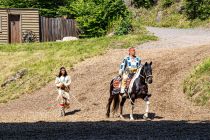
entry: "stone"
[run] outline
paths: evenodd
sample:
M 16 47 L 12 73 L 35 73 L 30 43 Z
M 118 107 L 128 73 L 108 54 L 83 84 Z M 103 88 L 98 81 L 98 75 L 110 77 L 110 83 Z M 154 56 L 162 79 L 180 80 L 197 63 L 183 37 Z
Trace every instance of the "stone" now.
M 27 69 L 24 69 L 17 71 L 16 74 L 13 75 L 6 80 L 1 84 L 1 87 L 4 87 L 12 82 L 17 80 L 21 78 L 28 73 L 28 70 Z
M 161 22 L 162 18 L 162 11 L 158 11 L 156 19 L 156 22 Z
M 66 36 L 68 37 L 65 37 L 61 40 L 63 41 L 67 41 L 78 40 L 78 38 L 76 37 L 70 36 Z

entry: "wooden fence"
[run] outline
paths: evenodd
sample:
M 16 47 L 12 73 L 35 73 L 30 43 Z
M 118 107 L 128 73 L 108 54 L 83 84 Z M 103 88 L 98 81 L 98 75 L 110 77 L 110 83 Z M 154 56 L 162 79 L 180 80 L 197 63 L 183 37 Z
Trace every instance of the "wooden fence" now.
M 40 20 L 40 34 L 41 36 L 40 41 L 43 42 L 52 41 L 61 40 L 66 36 L 71 36 L 78 37 L 79 35 L 78 29 L 76 27 L 76 23 L 73 19 L 57 18 L 53 18 L 41 17 Z

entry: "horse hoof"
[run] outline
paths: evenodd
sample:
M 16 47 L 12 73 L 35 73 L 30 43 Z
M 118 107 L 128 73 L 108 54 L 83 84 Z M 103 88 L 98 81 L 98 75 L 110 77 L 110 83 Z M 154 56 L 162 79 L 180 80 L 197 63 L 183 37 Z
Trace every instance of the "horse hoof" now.
M 131 121 L 134 121 L 134 118 L 130 118 Z
M 118 116 L 122 119 L 125 119 L 122 115 Z
M 110 116 L 110 114 L 106 114 L 106 118 L 109 118 Z
M 143 119 L 146 120 L 148 120 L 148 116 L 144 115 L 143 114 Z

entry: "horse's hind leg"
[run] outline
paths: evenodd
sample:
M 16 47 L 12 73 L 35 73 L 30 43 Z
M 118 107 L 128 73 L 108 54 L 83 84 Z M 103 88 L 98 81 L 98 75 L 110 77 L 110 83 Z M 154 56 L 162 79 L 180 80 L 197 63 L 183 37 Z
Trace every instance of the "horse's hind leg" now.
M 120 118 L 124 119 L 123 114 L 123 107 L 126 100 L 126 97 L 123 97 L 120 104 Z
M 110 96 L 108 100 L 107 109 L 106 117 L 109 118 L 110 116 L 110 107 L 113 100 L 113 97 L 115 96 L 111 95 Z
M 131 109 L 130 116 L 130 120 L 134 120 L 133 114 L 134 106 L 135 98 L 135 94 L 132 94 L 131 97 Z

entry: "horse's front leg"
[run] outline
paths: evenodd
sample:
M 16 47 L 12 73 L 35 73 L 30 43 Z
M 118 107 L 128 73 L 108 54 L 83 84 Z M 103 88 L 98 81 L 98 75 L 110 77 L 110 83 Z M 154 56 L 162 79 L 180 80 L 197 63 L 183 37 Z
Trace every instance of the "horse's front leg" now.
M 143 115 L 143 119 L 148 119 L 149 107 L 150 102 L 149 101 L 149 97 L 145 97 L 144 101 L 145 99 L 145 106 L 146 104 L 145 110 L 145 114 Z
M 134 106 L 135 98 L 135 94 L 132 94 L 131 97 L 131 109 L 130 116 L 130 120 L 134 120 L 133 114 Z
M 123 107 L 126 100 L 126 97 L 122 97 L 122 99 L 120 105 L 120 118 L 124 119 L 123 114 Z

